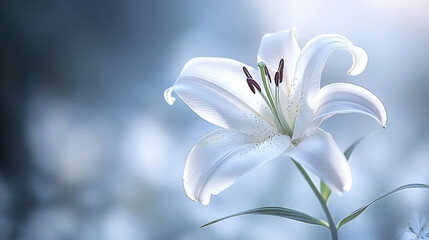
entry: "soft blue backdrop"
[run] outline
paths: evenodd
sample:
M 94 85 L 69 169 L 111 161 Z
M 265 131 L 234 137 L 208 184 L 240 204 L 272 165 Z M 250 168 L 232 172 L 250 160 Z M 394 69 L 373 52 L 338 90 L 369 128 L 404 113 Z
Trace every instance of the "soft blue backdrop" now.
M 336 220 L 399 185 L 415 182 L 429 183 L 429 129 L 427 125 L 429 96 L 429 2 L 425 0 L 397 1 L 345 1 L 337 0 L 315 1 L 199 1 L 195 0 L 179 1 L 45 1 L 39 2 L 1 1 L 3 71 L 2 108 L 21 135 L 14 136 L 14 131 L 3 135 L 8 155 L 4 162 L 15 162 L 15 152 L 21 157 L 22 167 L 0 171 L 0 237 L 8 238 L 14 228 L 19 239 L 49 240 L 54 239 L 124 239 L 176 239 L 180 240 L 241 239 L 329 239 L 329 232 L 322 228 L 273 217 L 259 216 L 245 216 L 200 229 L 200 225 L 222 216 L 255 207 L 270 205 L 290 207 L 323 218 L 323 212 L 305 182 L 288 159 L 277 159 L 248 175 L 213 199 L 208 207 L 187 199 L 182 183 L 182 174 L 188 152 L 198 139 L 216 127 L 199 118 L 179 99 L 174 106 L 166 105 L 162 92 L 173 83 L 187 60 L 198 56 L 218 56 L 232 58 L 254 66 L 261 36 L 265 33 L 297 27 L 301 47 L 314 36 L 325 33 L 340 33 L 368 52 L 369 60 L 366 72 L 351 78 L 346 73 L 352 61 L 349 53 L 337 52 L 328 60 L 322 79 L 323 84 L 338 81 L 352 82 L 370 89 L 384 102 L 388 113 L 387 129 L 383 129 L 371 118 L 359 115 L 335 116 L 323 124 L 323 128 L 331 132 L 342 149 L 346 149 L 355 139 L 377 131 L 357 148 L 351 159 L 354 187 L 341 197 L 333 195 L 330 204 Z M 351 224 L 341 229 L 340 238 L 349 240 L 397 239 L 412 212 L 429 215 L 429 190 L 408 190 L 375 205 Z M 14 213 L 17 208 L 27 209 L 18 215 Z M 32 201 L 21 203 L 27 197 Z

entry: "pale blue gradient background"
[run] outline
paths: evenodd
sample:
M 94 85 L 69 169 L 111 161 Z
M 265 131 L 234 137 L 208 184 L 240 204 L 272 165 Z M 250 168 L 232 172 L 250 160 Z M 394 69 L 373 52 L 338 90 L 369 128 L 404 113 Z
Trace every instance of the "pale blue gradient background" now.
M 352 82 L 370 89 L 383 101 L 388 112 L 387 128 L 383 129 L 371 118 L 355 114 L 336 116 L 323 123 L 323 128 L 331 132 L 341 148 L 345 149 L 358 138 L 377 131 L 357 148 L 351 160 L 354 187 L 341 197 L 333 195 L 330 204 L 336 221 L 382 194 L 402 184 L 417 182 L 429 183 L 429 129 L 427 125 L 429 114 L 429 2 L 425 0 L 415 1 L 225 1 L 78 1 L 2 1 L 0 6 L 1 43 L 1 103 L 3 123 L 0 181 L 0 238 L 9 239 L 13 234 L 19 239 L 107 239 L 176 239 L 180 240 L 221 239 L 329 239 L 329 232 L 322 228 L 269 216 L 245 216 L 200 229 L 200 225 L 222 216 L 255 207 L 273 205 L 293 208 L 324 219 L 323 212 L 308 186 L 288 159 L 277 159 L 248 175 L 213 199 L 208 207 L 187 199 L 182 184 L 182 174 L 188 152 L 199 138 L 216 127 L 199 118 L 179 99 L 174 106 L 166 105 L 162 92 L 174 83 L 184 64 L 192 57 L 205 56 L 229 57 L 254 66 L 261 36 L 265 33 L 297 27 L 301 47 L 314 36 L 325 33 L 340 33 L 368 52 L 369 60 L 366 72 L 351 78 L 346 73 L 352 62 L 349 53 L 337 52 L 328 60 L 322 79 L 323 84 L 338 81 Z M 429 215 L 429 190 L 408 190 L 375 205 L 340 232 L 340 238 L 350 240 L 397 239 L 399 231 L 413 211 Z

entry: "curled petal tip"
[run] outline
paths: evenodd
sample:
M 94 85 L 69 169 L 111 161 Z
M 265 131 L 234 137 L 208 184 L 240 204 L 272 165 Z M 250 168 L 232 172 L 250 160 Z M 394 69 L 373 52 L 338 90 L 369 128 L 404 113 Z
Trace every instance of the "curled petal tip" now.
M 381 125 L 383 128 L 384 130 L 387 126 L 387 113 L 385 108 L 383 104 L 382 103 L 383 108 L 381 109 L 383 109 L 381 117 L 380 121 L 379 119 Z
M 365 50 L 361 48 L 356 46 L 352 46 L 353 49 L 348 51 L 353 52 L 353 64 L 351 68 L 349 69 L 348 74 L 352 76 L 354 76 L 358 75 L 364 71 L 366 67 L 368 61 L 368 57 L 366 52 Z
M 342 188 L 344 192 L 345 191 L 350 191 L 352 184 L 351 178 L 350 181 Z
M 173 105 L 176 99 L 176 98 L 172 96 L 172 91 L 174 86 L 173 86 L 169 88 L 164 91 L 164 98 L 166 102 L 170 105 Z
M 189 198 L 190 199 L 195 202 L 200 203 L 205 206 L 209 205 L 211 194 L 208 198 L 204 199 L 199 198 L 198 196 L 194 194 L 190 188 L 190 187 L 189 183 L 185 180 L 185 177 L 183 177 L 183 179 L 184 189 L 186 194 Z
M 218 195 L 213 193 L 209 196 L 209 197 L 202 200 L 198 199 L 200 200 L 195 200 L 205 206 L 208 206 L 211 200 L 211 196 L 216 195 Z
M 350 172 L 346 174 L 346 178 L 344 179 L 343 180 L 343 186 L 335 189 L 336 188 L 331 188 L 332 192 L 333 191 L 340 196 L 341 196 L 346 192 L 350 191 L 352 186 L 352 179 L 351 172 Z

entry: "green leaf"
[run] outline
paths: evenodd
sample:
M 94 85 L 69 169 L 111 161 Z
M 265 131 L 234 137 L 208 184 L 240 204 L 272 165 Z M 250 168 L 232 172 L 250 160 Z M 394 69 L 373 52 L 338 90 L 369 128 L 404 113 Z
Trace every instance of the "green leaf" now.
M 238 216 L 250 214 L 254 214 L 269 215 L 281 217 L 290 219 L 310 224 L 319 225 L 324 227 L 329 228 L 329 224 L 322 220 L 313 217 L 301 212 L 291 209 L 279 207 L 260 207 L 262 208 L 257 208 L 245 211 L 224 217 L 210 222 L 199 227 L 202 228 L 218 222 L 227 219 Z
M 332 193 L 330 189 L 326 184 L 325 182 L 321 180 L 320 185 L 321 194 L 325 202 L 327 202 L 331 194 Z
M 320 184 L 320 188 L 321 194 L 326 203 L 327 202 L 332 192 L 331 191 L 324 181 L 321 180 Z M 345 150 L 344 155 L 348 161 L 351 155 L 355 149 L 362 140 L 366 138 L 367 137 L 363 137 L 357 140 Z
M 413 188 L 429 188 L 429 185 L 423 184 L 408 184 L 403 186 L 402 186 L 395 189 L 387 193 L 376 199 L 367 205 L 364 206 L 356 210 L 346 217 L 340 221 L 340 222 L 337 227 L 338 230 L 344 225 L 349 222 L 353 220 L 357 217 L 369 207 L 378 201 L 392 194 L 402 190 Z

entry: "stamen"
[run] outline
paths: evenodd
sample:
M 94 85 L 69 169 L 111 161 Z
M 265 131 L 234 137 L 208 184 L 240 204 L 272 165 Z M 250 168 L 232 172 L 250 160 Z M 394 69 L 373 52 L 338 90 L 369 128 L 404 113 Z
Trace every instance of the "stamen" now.
M 256 93 L 254 87 L 249 81 L 248 79 L 247 81 L 248 85 L 253 94 L 255 94 Z
M 279 75 L 280 75 L 278 71 L 277 71 L 275 75 L 275 84 L 278 88 L 279 84 Z
M 264 67 L 265 75 L 268 76 L 269 81 L 271 84 L 272 81 L 267 67 L 265 65 Z
M 284 59 L 282 58 L 279 63 L 278 71 L 280 75 L 279 76 L 279 80 L 280 78 L 279 82 L 282 83 L 283 79 L 284 62 Z
M 256 93 L 255 88 L 261 93 L 261 88 L 257 82 L 251 78 L 247 78 L 247 83 L 250 89 L 254 94 Z
M 253 78 L 249 72 L 246 67 L 243 66 L 243 70 L 245 75 L 246 75 L 247 79 L 248 78 L 254 79 Z

